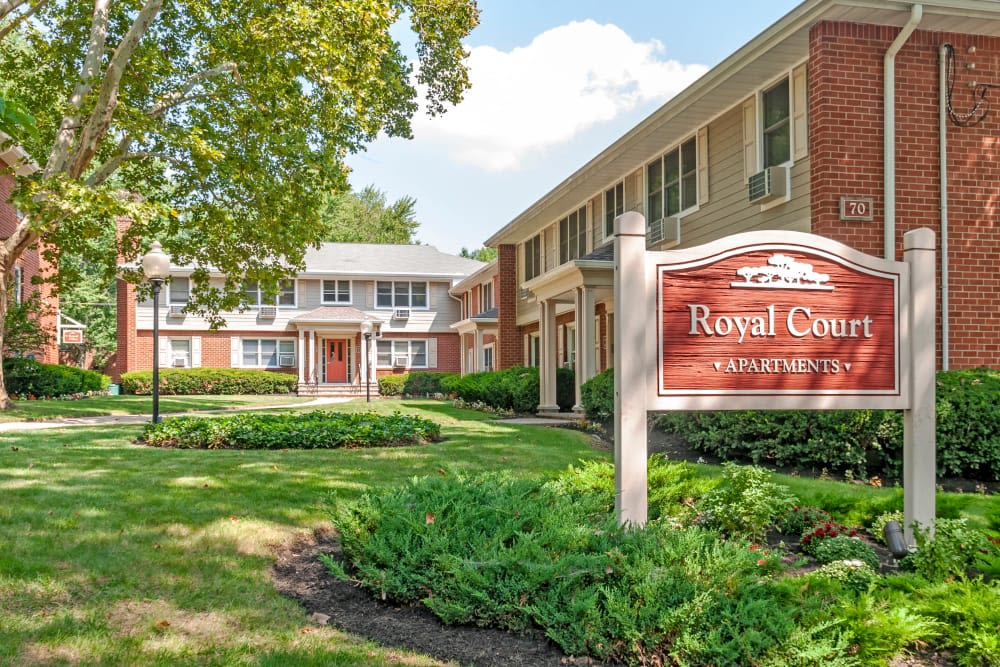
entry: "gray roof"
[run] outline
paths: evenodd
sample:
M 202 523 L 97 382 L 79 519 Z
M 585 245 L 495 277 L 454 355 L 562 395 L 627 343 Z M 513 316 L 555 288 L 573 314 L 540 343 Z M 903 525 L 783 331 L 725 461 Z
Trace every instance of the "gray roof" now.
M 611 261 L 615 260 L 614 246 L 613 242 L 601 246 L 580 258 L 582 260 L 588 260 Z
M 315 322 L 331 322 L 360 323 L 366 319 L 366 314 L 356 308 L 349 306 L 323 306 L 294 317 L 289 321 L 294 322 L 310 323 Z
M 424 245 L 401 245 L 346 243 L 323 243 L 319 248 L 307 250 L 305 257 L 306 270 L 303 275 L 316 274 L 334 274 L 394 276 L 411 276 L 460 279 L 486 266 L 482 262 L 445 253 L 432 246 Z
M 498 318 L 498 309 L 494 307 L 471 317 L 468 319 L 475 320 L 494 320 Z

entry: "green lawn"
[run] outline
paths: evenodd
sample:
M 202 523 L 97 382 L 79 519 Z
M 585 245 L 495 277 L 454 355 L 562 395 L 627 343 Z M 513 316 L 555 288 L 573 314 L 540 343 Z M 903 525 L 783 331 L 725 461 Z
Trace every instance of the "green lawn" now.
M 0 433 L 0 664 L 287 665 L 430 665 L 434 660 L 379 648 L 329 628 L 312 626 L 299 606 L 275 593 L 267 576 L 274 547 L 327 522 L 329 504 L 356 497 L 367 489 L 401 482 L 411 477 L 508 468 L 523 473 L 558 470 L 580 459 L 605 456 L 587 445 L 587 437 L 574 431 L 494 423 L 481 414 L 430 401 L 384 401 L 333 405 L 333 409 L 412 412 L 439 421 L 448 440 L 434 445 L 376 450 L 276 451 L 272 452 L 164 450 L 133 445 L 142 426 L 84 427 L 48 430 L 44 433 Z
M 17 401 L 12 409 L 0 412 L 0 422 L 36 421 L 62 418 L 143 414 L 152 414 L 152 396 L 126 395 L 122 396 L 98 396 L 75 400 L 53 400 Z M 306 402 L 312 398 L 287 395 L 258 395 L 212 396 L 160 396 L 160 414 L 180 412 L 227 409 L 237 409 L 265 405 L 289 405 Z

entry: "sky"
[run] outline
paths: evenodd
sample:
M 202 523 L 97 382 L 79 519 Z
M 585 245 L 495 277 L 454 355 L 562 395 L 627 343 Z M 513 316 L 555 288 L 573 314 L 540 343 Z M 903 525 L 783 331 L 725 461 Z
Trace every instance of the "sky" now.
M 416 198 L 417 240 L 449 253 L 475 249 L 559 183 L 684 88 L 794 8 L 799 0 L 695 0 L 479 0 L 480 24 L 466 39 L 471 86 L 463 102 L 440 117 L 429 118 L 422 112 L 413 119 L 413 139 L 380 138 L 350 160 L 352 189 L 373 185 L 385 193 L 390 202 L 405 196 Z

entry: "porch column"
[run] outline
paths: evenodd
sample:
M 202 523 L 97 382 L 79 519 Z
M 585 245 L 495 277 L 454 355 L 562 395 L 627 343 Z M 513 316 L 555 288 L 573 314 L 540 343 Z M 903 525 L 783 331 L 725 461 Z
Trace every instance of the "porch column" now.
M 575 289 L 575 339 L 576 355 L 574 371 L 575 402 L 573 410 L 582 415 L 583 411 L 581 388 L 582 384 L 594 376 L 596 367 L 594 321 L 596 307 L 593 290 L 583 286 Z
M 297 362 L 298 370 L 298 380 L 299 384 L 304 383 L 306 371 L 306 359 L 304 343 L 304 331 L 300 329 L 298 333 L 298 347 Z
M 315 330 L 311 330 L 309 340 L 309 355 L 308 378 L 308 382 L 315 384 L 317 382 L 316 369 L 316 334 Z
M 474 336 L 475 372 L 481 372 L 486 370 L 485 363 L 483 341 L 483 332 L 477 325 Z
M 555 312 L 555 301 L 544 300 L 539 302 L 540 348 L 540 365 L 539 372 L 540 396 L 539 413 L 556 413 L 560 410 L 557 401 L 556 373 L 557 361 L 557 343 L 556 336 L 557 332 Z

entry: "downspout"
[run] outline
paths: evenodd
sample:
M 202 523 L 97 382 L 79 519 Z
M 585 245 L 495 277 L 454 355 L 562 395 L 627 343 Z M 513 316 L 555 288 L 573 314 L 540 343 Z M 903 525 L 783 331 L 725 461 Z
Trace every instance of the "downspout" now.
M 884 258 L 895 259 L 896 194 L 895 187 L 896 174 L 895 165 L 895 144 L 896 140 L 895 123 L 895 57 L 914 31 L 922 18 L 922 5 L 916 4 L 911 7 L 911 17 L 888 48 L 884 57 Z
M 941 268 L 941 302 L 942 370 L 949 370 L 949 304 L 948 293 L 949 275 L 948 252 L 948 208 L 947 153 L 947 65 L 948 44 L 941 46 L 939 50 L 939 122 L 940 172 L 940 240 Z

